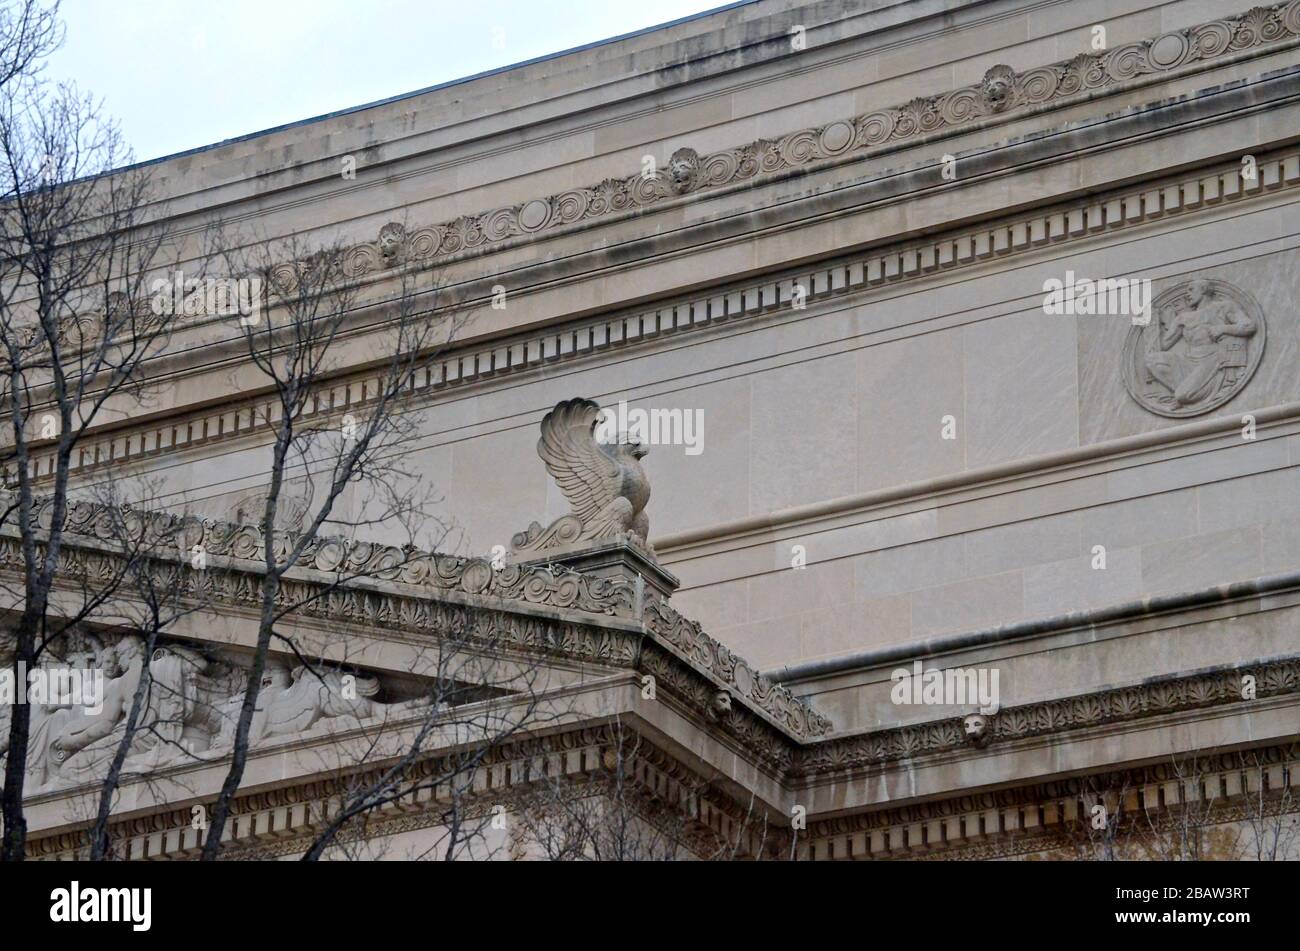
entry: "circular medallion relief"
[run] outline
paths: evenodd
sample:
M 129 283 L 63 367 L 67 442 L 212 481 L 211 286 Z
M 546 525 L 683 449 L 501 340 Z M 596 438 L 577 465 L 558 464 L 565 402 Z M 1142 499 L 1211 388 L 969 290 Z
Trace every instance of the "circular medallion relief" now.
M 480 559 L 472 559 L 466 565 L 461 577 L 461 586 L 464 591 L 473 594 L 483 593 L 492 583 L 492 570 L 489 563 Z
M 550 216 L 550 207 L 548 203 L 540 199 L 533 199 L 525 204 L 520 210 L 518 219 L 520 227 L 524 230 L 529 232 L 534 231 L 542 227 Z
M 1123 381 L 1132 398 L 1148 411 L 1167 417 L 1187 417 L 1209 412 L 1230 400 L 1245 387 L 1259 365 L 1265 348 L 1266 326 L 1262 309 L 1250 294 L 1230 283 L 1211 279 L 1197 279 L 1174 285 L 1153 300 L 1149 325 L 1131 327 L 1123 351 Z
M 1190 44 L 1187 38 L 1181 32 L 1163 34 L 1148 46 L 1148 57 L 1153 64 L 1160 69 L 1171 69 L 1178 65 L 1188 52 Z
M 830 124 L 823 129 L 820 136 L 822 148 L 829 154 L 836 154 L 848 148 L 852 143 L 857 132 L 851 123 L 843 121 L 838 121 Z

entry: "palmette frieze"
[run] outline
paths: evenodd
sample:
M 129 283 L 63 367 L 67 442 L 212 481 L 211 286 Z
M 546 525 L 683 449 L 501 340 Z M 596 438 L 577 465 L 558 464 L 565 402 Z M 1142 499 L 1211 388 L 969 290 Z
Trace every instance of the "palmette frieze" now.
M 322 572 L 339 579 L 373 579 L 443 592 L 456 592 L 629 619 L 634 616 L 634 591 L 628 583 L 592 577 L 558 566 L 506 566 L 496 570 L 488 560 L 439 554 L 408 546 L 400 547 L 334 537 L 311 538 L 296 561 L 296 567 Z M 264 563 L 268 534 L 259 526 L 198 517 L 120 507 L 110 508 L 95 502 L 75 501 L 69 503 L 65 521 L 65 532 L 91 539 L 142 537 L 191 561 L 197 556 L 227 558 L 238 561 Z M 268 541 L 277 564 L 283 564 L 300 538 L 298 532 L 275 530 Z M 33 514 L 38 525 L 48 530 L 53 518 L 53 505 L 48 497 L 36 501 Z
M 782 728 L 800 739 L 809 739 L 828 734 L 832 727 L 830 720 L 793 695 L 787 688 L 754 671 L 745 660 L 705 633 L 698 623 L 683 616 L 662 601 L 651 601 L 645 608 L 645 630 L 679 657 L 705 673 L 725 690 L 733 692 L 758 709 Z M 718 709 L 719 714 L 729 713 L 729 709 Z
M 980 82 L 938 95 L 917 97 L 906 103 L 701 156 L 689 146 L 675 150 L 666 166 L 411 230 L 396 221 L 383 225 L 375 241 L 355 245 L 345 253 L 344 273 L 353 278 L 410 263 L 427 263 L 510 240 L 623 213 L 632 213 L 665 201 L 839 159 L 866 150 L 965 126 L 976 122 L 1113 87 L 1151 75 L 1300 36 L 1300 0 L 1290 0 L 1098 52 L 1082 53 L 1060 62 L 1019 72 L 1001 63 L 990 68 Z M 272 280 L 290 283 L 296 266 L 284 263 Z
M 280 583 L 278 603 L 300 616 L 384 631 L 453 638 L 467 644 L 552 654 L 625 666 L 635 660 L 638 635 L 629 631 L 597 627 L 590 624 L 436 599 L 412 591 L 410 596 L 388 591 L 363 590 L 352 586 L 356 580 L 336 586 L 331 583 L 287 578 Z M 224 604 L 253 609 L 261 603 L 261 576 L 248 571 L 218 567 L 196 570 L 172 561 L 159 562 L 154 569 L 156 581 L 185 600 L 208 605 Z M 111 579 L 121 566 L 113 556 L 68 545 L 61 555 L 61 576 L 68 581 Z M 21 564 L 21 552 L 16 540 L 0 539 L 0 570 L 11 570 Z
M 1254 697 L 1260 699 L 1300 692 L 1300 656 L 1256 666 L 1189 677 L 1174 677 L 1152 682 L 1022 706 L 1006 708 L 988 717 L 988 741 L 994 744 L 1039 736 L 1059 735 L 1074 730 L 1224 704 L 1254 702 L 1243 699 L 1244 676 L 1253 676 Z M 956 751 L 971 746 L 962 716 L 927 723 L 875 731 L 803 747 L 796 763 L 797 772 L 809 774 L 859 768 L 931 754 Z

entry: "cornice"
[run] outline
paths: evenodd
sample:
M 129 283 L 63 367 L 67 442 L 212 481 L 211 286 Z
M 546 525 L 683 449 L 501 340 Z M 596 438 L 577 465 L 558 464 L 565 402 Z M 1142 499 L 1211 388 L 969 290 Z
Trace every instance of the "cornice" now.
M 1094 53 L 1081 53 L 1067 60 L 1019 72 L 1004 64 L 991 67 L 979 83 L 886 108 L 701 156 L 688 146 L 674 152 L 667 166 L 560 192 L 415 229 L 408 234 L 403 224 L 389 223 L 375 240 L 353 246 L 346 254 L 345 272 L 355 277 L 411 263 L 444 263 L 462 252 L 491 248 L 519 238 L 528 239 L 580 223 L 636 216 L 655 205 L 794 172 L 805 173 L 844 158 L 1046 105 L 1062 105 L 1130 83 L 1141 77 L 1169 73 L 1245 51 L 1292 42 L 1300 37 L 1300 0 L 1290 0 Z M 294 273 L 293 265 L 284 265 L 286 275 Z
M 679 150 L 676 163 L 647 176 L 639 173 L 410 231 L 396 221 L 383 226 L 374 240 L 357 244 L 347 251 L 352 280 L 385 280 L 401 268 L 441 265 L 463 252 L 479 253 L 515 239 L 524 243 L 574 223 L 564 219 L 581 205 L 579 222 L 604 220 L 604 207 L 613 215 L 620 201 L 608 196 L 611 182 L 630 195 L 626 217 L 639 217 L 649 208 L 636 195 L 655 203 L 689 200 L 735 187 L 749 191 L 758 181 L 811 173 L 825 166 L 856 160 L 873 147 L 867 141 L 879 123 L 891 130 L 884 145 L 895 146 L 1110 93 L 1150 77 L 1179 73 L 1300 43 L 1300 0 L 1290 0 L 1137 42 L 1018 73 L 1005 66 L 994 66 L 981 83 L 911 102 L 700 157 L 690 149 Z M 585 341 L 581 324 L 570 341 L 568 331 L 526 334 L 527 345 L 509 339 L 511 354 L 502 353 L 500 344 L 447 356 L 425 374 L 428 387 L 517 369 L 603 345 L 599 324 L 591 323 L 593 337 Z M 183 436 L 175 433 L 175 416 L 168 425 L 157 423 L 136 442 L 128 437 L 138 432 L 120 427 L 100 445 L 87 447 L 86 464 L 154 451 L 170 437 L 186 443 L 242 431 L 240 411 L 224 414 L 198 411 L 199 431 L 186 424 Z M 691 313 L 692 322 L 713 322 L 733 314 Z M 839 149 L 840 136 L 852 126 L 854 141 Z M 1229 182 L 1223 182 L 1223 197 L 1234 196 Z M 611 327 L 608 338 L 616 344 L 621 338 Z M 1091 214 L 1088 229 L 1096 227 L 1097 214 Z M 892 277 L 884 260 L 884 278 Z
M 519 602 L 599 616 L 634 619 L 637 609 L 635 593 L 630 583 L 585 575 L 560 566 L 507 565 L 497 570 L 485 559 L 449 556 L 411 546 L 392 546 L 338 537 L 320 537 L 309 540 L 291 573 L 284 577 L 306 584 L 388 582 L 410 588 L 480 597 L 497 606 Z M 267 541 L 265 530 L 255 525 L 69 499 L 63 527 L 67 541 L 81 557 L 118 557 L 101 541 L 130 533 L 132 541 L 151 547 L 157 564 L 173 564 L 187 576 L 203 577 L 208 568 L 194 568 L 188 563 L 194 551 L 256 581 L 262 570 Z M 300 539 L 297 533 L 275 530 L 270 538 L 273 555 L 281 564 Z M 43 496 L 33 501 L 32 519 L 44 532 L 53 521 L 53 498 Z M 12 543 L 18 530 L 11 524 L 0 527 L 0 537 Z M 204 583 L 190 582 L 195 594 L 204 594 Z M 87 568 L 74 562 L 61 568 L 83 572 Z
M 536 736 L 501 744 L 485 753 L 476 782 L 462 796 L 453 797 L 445 786 L 430 786 L 430 781 L 457 770 L 456 762 L 433 753 L 412 763 L 403 780 L 414 792 L 367 815 L 363 834 L 376 837 L 438 825 L 453 803 L 467 822 L 490 815 L 496 806 L 527 803 L 529 795 L 562 778 L 575 782 L 594 781 L 609 773 L 619 744 L 631 759 L 625 781 L 629 788 L 643 790 L 703 836 L 697 844 L 735 841 L 725 833 L 751 817 L 752 806 L 744 808 L 628 723 L 615 728 L 593 726 Z M 236 796 L 222 858 L 228 860 L 277 858 L 303 852 L 319 833 L 323 819 L 335 813 L 344 797 L 385 776 L 383 763 L 341 774 Z M 203 834 L 192 828 L 192 813 L 188 802 L 114 822 L 109 833 L 124 859 L 195 858 L 202 849 Z M 33 859 L 75 858 L 85 850 L 84 822 L 73 827 L 29 839 L 28 854 Z M 340 842 L 352 837 L 345 831 Z
M 658 678 L 705 722 L 716 722 L 755 757 L 792 776 L 812 776 L 965 749 L 968 743 L 960 717 L 818 741 L 832 732 L 832 722 L 660 600 L 649 600 L 638 619 L 651 645 L 642 644 L 640 632 L 598 624 L 598 617 L 629 618 L 636 605 L 630 585 L 558 568 L 513 565 L 494 570 L 489 562 L 340 539 L 319 539 L 306 548 L 299 567 L 320 576 L 287 577 L 282 582 L 285 602 L 303 605 L 294 613 L 334 624 L 436 636 L 445 633 L 488 647 L 640 669 Z M 122 525 L 132 526 L 142 538 L 167 539 L 174 552 L 156 559 L 168 587 L 196 604 L 256 607 L 261 597 L 260 560 L 266 539 L 257 527 L 75 502 L 68 511 L 60 577 L 72 581 L 115 577 L 117 557 L 97 540 L 115 537 Z M 990 739 L 997 743 L 1240 701 L 1241 675 L 1254 674 L 1259 698 L 1300 692 L 1300 657 L 1250 667 L 1157 681 L 1003 710 L 992 719 Z M 12 573 L 22 560 L 12 526 L 0 533 L 0 569 Z M 214 563 L 197 570 L 178 555 L 198 548 Z M 551 618 L 512 608 L 542 605 L 567 611 Z M 283 555 L 294 536 L 277 531 L 272 546 Z M 38 501 L 36 520 L 48 524 L 49 500 Z M 451 593 L 486 598 L 480 602 L 450 600 Z M 385 588 L 365 587 L 372 580 L 385 582 Z
M 701 717 L 726 718 L 727 727 L 755 756 L 784 765 L 789 761 L 789 743 L 828 734 L 831 724 L 784 687 L 754 673 L 753 668 L 667 605 L 651 598 L 642 604 L 632 583 L 589 575 L 560 566 L 511 564 L 497 569 L 488 561 L 337 538 L 310 540 L 294 567 L 281 578 L 280 603 L 297 606 L 292 614 L 344 626 L 435 637 L 449 635 L 466 645 L 625 668 L 648 666 Z M 266 534 L 260 527 L 74 500 L 68 506 L 58 580 L 74 588 L 121 576 L 123 557 L 103 542 L 130 533 L 133 543 L 151 551 L 151 567 L 165 589 L 204 609 L 220 605 L 255 610 L 261 604 Z M 15 525 L 0 526 L 0 574 L 20 571 L 24 559 Z M 274 531 L 269 541 L 281 564 L 299 538 L 291 532 Z M 33 522 L 46 528 L 52 523 L 52 500 L 42 497 L 33 506 Z M 194 552 L 203 554 L 205 567 L 194 567 Z
M 664 602 L 650 602 L 645 608 L 646 629 L 673 655 L 699 669 L 724 688 L 745 698 L 760 710 L 766 719 L 798 739 L 807 740 L 829 734 L 832 728 L 830 720 L 796 698 L 789 690 L 754 670 L 745 660 L 705 633 L 699 624 L 681 615 Z
M 1178 712 L 1234 705 L 1247 710 L 1256 699 L 1243 700 L 1243 676 L 1252 675 L 1255 679 L 1257 700 L 1300 694 L 1300 654 L 1287 658 L 1210 672 L 1153 679 L 1140 684 L 1003 709 L 989 717 L 988 742 L 990 746 L 1047 735 L 1062 736 L 1071 731 L 1156 717 Z M 960 716 L 808 744 L 800 750 L 793 774 L 808 776 L 858 770 L 928 755 L 972 749 Z
M 245 181 L 258 181 L 259 209 L 226 217 L 231 224 L 358 194 L 368 189 L 390 190 L 394 184 L 518 151 L 518 134 L 528 134 L 527 147 L 545 146 L 578 135 L 593 135 L 608 126 L 663 115 L 665 111 L 744 94 L 753 87 L 782 82 L 810 71 L 855 64 L 960 30 L 977 29 L 1051 6 L 1060 0 L 1031 0 L 1014 9 L 988 7 L 984 0 L 896 0 L 862 9 L 820 5 L 840 19 L 810 22 L 806 15 L 819 4 L 794 4 L 765 17 L 774 28 L 769 35 L 755 36 L 753 21 L 723 23 L 704 34 L 712 39 L 707 49 L 693 43 L 680 54 L 642 62 L 642 70 L 595 81 L 589 68 L 576 67 L 581 79 L 573 87 L 535 102 L 511 102 L 504 111 L 496 106 L 449 123 L 450 116 L 440 116 L 433 129 L 411 128 L 410 116 L 367 124 L 366 142 L 303 162 L 257 170 Z M 496 98 L 532 63 L 521 63 L 425 89 L 142 163 L 158 166 L 288 131 L 309 136 L 318 122 L 375 108 L 394 107 L 442 89 L 476 83 L 497 75 L 507 80 L 487 95 Z M 341 154 L 380 155 L 380 175 L 361 176 L 345 188 L 308 196 L 297 195 L 303 185 L 328 181 L 337 186 Z M 196 212 L 214 203 L 237 207 L 240 199 L 228 197 L 232 182 L 223 177 L 218 183 L 180 197 L 194 201 Z M 792 50 L 788 26 L 804 24 L 809 42 L 804 50 Z M 598 107 L 563 104 L 577 96 L 590 101 L 594 92 Z M 292 169 L 294 182 L 280 185 L 273 180 L 287 169 Z M 297 196 L 274 204 L 264 201 L 274 192 Z M 550 63 L 591 46 L 541 58 Z M 182 236 L 202 233 L 202 223 L 181 229 Z M 434 159 L 411 168 L 393 167 L 430 156 Z
M 1111 94 L 1159 78 L 1167 78 L 1300 43 L 1300 0 L 1291 0 L 1095 53 L 1081 53 L 1070 59 L 1018 72 L 1001 63 L 990 68 L 981 82 L 882 109 L 701 156 L 692 148 L 682 147 L 672 154 L 665 169 L 656 168 L 408 230 L 406 223 L 392 220 L 378 229 L 376 237 L 345 249 L 342 271 L 348 280 L 369 283 L 411 268 L 442 267 L 461 258 L 525 244 L 582 227 L 643 217 L 653 206 L 669 207 L 710 194 L 742 190 L 796 176 L 800 177 L 900 147 Z M 271 271 L 276 284 L 288 286 L 301 264 L 286 262 Z
M 360 592 L 343 588 L 313 598 L 309 590 L 291 590 L 287 597 L 310 602 L 300 613 L 337 623 L 407 629 L 423 633 L 453 632 L 462 637 L 481 630 L 483 642 L 518 650 L 556 653 L 576 660 L 599 661 L 649 672 L 685 702 L 703 722 L 717 722 L 755 757 L 795 776 L 810 777 L 970 749 L 961 717 L 820 740 L 832 731 L 832 723 L 782 685 L 755 671 L 748 663 L 663 602 L 652 601 L 644 608 L 644 632 L 652 638 L 653 650 L 629 632 L 520 616 L 508 610 L 490 611 L 379 592 Z M 1249 706 L 1240 694 L 1243 675 L 1256 677 L 1256 696 L 1262 699 L 1300 694 L 1300 659 L 1300 655 L 1264 663 L 1189 675 L 1177 675 L 1092 693 L 1003 709 L 990 720 L 990 745 L 1225 705 Z M 255 604 L 261 589 L 254 574 L 184 571 L 177 583 L 194 597 L 214 598 L 231 603 Z M 100 569 L 80 562 L 70 547 L 66 569 L 72 576 Z M 9 564 L 18 553 L 0 541 L 0 566 Z M 306 582 L 287 582 L 292 589 Z
M 1047 736 L 1060 743 L 1118 725 L 1206 711 L 1247 712 L 1257 703 L 1272 704 L 1300 695 L 1300 654 L 1234 667 L 1166 677 L 1082 695 L 1005 708 L 989 718 L 988 743 L 973 747 L 959 717 L 820 740 L 830 723 L 752 668 L 665 604 L 652 601 L 645 614 L 646 641 L 624 631 L 607 631 L 609 650 L 592 650 L 591 625 L 569 624 L 564 630 L 533 628 L 538 634 L 522 646 L 555 650 L 652 675 L 660 688 L 683 703 L 690 722 L 706 736 L 729 738 L 740 753 L 763 765 L 792 794 L 812 783 L 846 781 L 865 770 L 904 765 L 923 759 L 1005 755 L 1024 741 Z M 913 854 L 922 842 L 969 846 L 972 833 L 961 833 L 962 813 L 999 832 L 1034 831 L 1040 824 L 1040 797 L 1057 795 L 1042 784 L 1008 792 L 977 793 L 942 801 L 861 813 L 845 820 L 828 819 L 813 827 L 813 841 L 848 836 L 856 844 L 814 845 L 814 857 L 839 857 L 851 853 Z M 314 816 L 310 803 L 330 801 L 325 787 L 337 777 L 310 781 L 245 797 L 236 811 L 232 838 L 290 837 Z M 322 599 L 321 615 L 351 625 L 403 626 L 420 620 L 377 592 L 360 595 L 344 590 L 340 601 Z M 122 825 L 142 856 L 186 849 L 189 812 L 172 808 Z M 518 616 L 475 608 L 431 605 L 423 629 L 435 632 L 450 624 L 467 634 L 479 623 L 497 639 Z M 493 789 L 511 785 L 537 766 L 501 766 L 528 744 L 582 746 L 586 743 L 549 734 L 523 739 L 489 757 Z M 73 532 L 65 549 L 67 574 L 100 576 L 102 552 L 83 553 Z M 233 562 L 255 536 L 221 529 L 211 534 L 212 544 Z M 33 855 L 55 854 L 80 847 L 73 832 L 52 835 Z M 359 566 L 373 566 L 385 550 L 373 545 L 351 555 Z M 70 516 L 83 531 L 96 525 L 83 504 Z M 0 566 L 13 563 L 12 538 L 0 538 Z M 1242 698 L 1242 677 L 1254 676 L 1254 697 Z M 248 595 L 257 595 L 256 573 L 230 570 L 249 579 Z M 208 592 L 224 590 L 222 581 L 208 580 Z M 209 569 L 192 575 L 220 575 L 223 569 Z M 1022 802 L 1033 802 L 1034 810 L 1019 811 Z M 525 761 L 540 763 L 537 751 Z
M 692 335 L 747 320 L 787 313 L 796 294 L 808 308 L 970 267 L 1130 229 L 1232 203 L 1247 201 L 1300 187 L 1300 149 L 1293 148 L 1258 157 L 1256 179 L 1242 179 L 1238 163 L 1167 178 L 927 238 L 913 239 L 811 266 L 678 297 L 647 306 L 508 337 L 485 345 L 449 349 L 431 360 L 415 378 L 409 399 L 416 406 L 470 386 L 490 385 L 518 375 L 626 349 L 651 346 L 665 338 Z M 272 416 L 263 399 L 253 397 L 217 408 L 208 408 L 88 435 L 78 446 L 71 462 L 75 476 L 89 477 L 111 468 L 268 435 Z M 312 416 L 326 418 L 365 410 L 365 393 L 377 391 L 372 375 L 356 374 L 323 383 Z M 33 465 L 39 480 L 50 478 L 54 449 L 32 445 Z M 669 547 L 691 542 L 691 532 L 664 540 Z
M 624 610 L 627 594 L 614 583 L 595 585 L 579 573 L 529 567 L 498 571 L 481 559 L 449 559 L 382 546 L 326 539 L 310 547 L 304 563 L 326 572 L 389 574 L 392 590 L 359 590 L 353 585 L 285 579 L 285 598 L 305 605 L 299 613 L 334 623 L 431 634 L 445 632 L 496 647 L 640 669 L 664 680 L 665 686 L 686 702 L 701 722 L 717 722 L 757 758 L 797 778 L 864 769 L 920 756 L 970 749 L 961 717 L 824 739 L 834 725 L 784 686 L 761 674 L 666 603 L 651 600 L 640 610 L 646 645 L 638 632 L 594 624 L 598 605 L 611 613 Z M 1148 680 L 1144 683 L 1000 710 L 991 720 L 988 747 L 1049 734 L 1054 735 L 1184 711 L 1251 703 L 1241 698 L 1242 675 L 1256 677 L 1256 696 L 1262 699 L 1300 694 L 1300 655 L 1242 667 Z M 253 557 L 262 550 L 258 528 L 128 510 L 128 517 L 152 523 L 152 536 L 184 539 L 180 550 L 191 551 L 191 533 L 203 530 L 210 557 L 227 557 L 233 567 L 196 569 L 175 556 L 164 559 L 168 585 L 195 602 L 256 606 L 261 586 Z M 73 503 L 60 575 L 68 579 L 113 577 L 110 554 L 90 539 L 111 536 L 124 517 L 89 503 Z M 457 584 L 470 595 L 490 590 L 505 577 L 517 603 L 532 596 L 560 605 L 588 604 L 588 621 L 576 610 L 571 619 L 536 617 L 510 610 L 511 599 L 503 597 L 492 607 L 445 602 L 429 595 Z M 12 527 L 0 534 L 0 570 L 22 563 Z M 36 509 L 42 518 L 49 504 L 43 501 Z
M 1240 752 L 1205 754 L 1138 767 L 886 808 L 809 822 L 808 838 L 799 857 L 815 859 L 985 859 L 1089 846 L 1088 805 L 1104 790 L 1123 794 L 1122 813 L 1150 824 L 1148 831 L 1159 831 L 1166 822 L 1177 822 L 1180 810 L 1202 803 L 1202 784 L 1229 790 L 1227 796 L 1215 795 L 1214 823 L 1300 811 L 1300 745 L 1284 744 Z M 1253 777 L 1242 780 L 1245 771 L 1257 771 Z

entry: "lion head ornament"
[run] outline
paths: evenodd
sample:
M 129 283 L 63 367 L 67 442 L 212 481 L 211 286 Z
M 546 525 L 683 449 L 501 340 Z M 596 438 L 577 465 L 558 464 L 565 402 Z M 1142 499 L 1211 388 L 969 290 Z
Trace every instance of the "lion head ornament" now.
M 1009 66 L 1001 64 L 992 67 L 986 72 L 980 83 L 980 95 L 986 110 L 997 113 L 1007 110 L 1013 103 L 1016 86 L 1016 72 Z

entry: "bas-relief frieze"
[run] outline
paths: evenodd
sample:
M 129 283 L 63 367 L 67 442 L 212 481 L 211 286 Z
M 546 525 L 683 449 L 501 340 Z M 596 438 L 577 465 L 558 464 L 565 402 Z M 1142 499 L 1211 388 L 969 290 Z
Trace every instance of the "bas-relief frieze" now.
M 1209 412 L 1233 398 L 1246 387 L 1264 355 L 1267 327 L 1262 308 L 1247 291 L 1223 280 L 1192 279 L 1165 290 L 1151 303 L 1152 319 L 1148 324 L 1131 327 L 1123 349 L 1122 380 L 1132 398 L 1147 411 L 1169 417 L 1187 417 Z
M 201 645 L 173 642 L 158 645 L 146 660 L 146 638 L 132 633 L 111 638 L 77 632 L 68 636 L 63 656 L 44 655 L 45 667 L 104 672 L 102 694 L 94 706 L 63 696 L 32 704 L 26 787 L 31 795 L 101 781 L 127 732 L 133 699 L 143 679 L 147 678 L 145 707 L 135 724 L 123 769 L 126 776 L 225 758 L 233 750 L 234 734 L 247 685 L 247 671 L 240 659 Z M 306 733 L 327 720 L 353 726 L 372 719 L 398 717 L 431 709 L 428 699 L 395 696 L 378 677 L 329 667 L 309 667 L 272 657 L 268 662 L 249 738 L 252 746 Z M 7 755 L 9 704 L 0 705 L 0 759 Z

